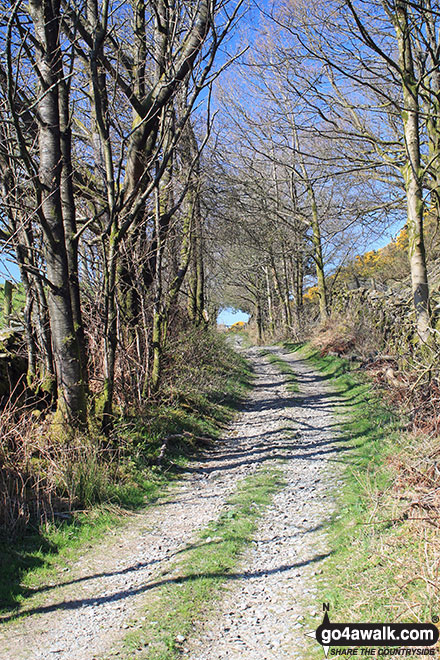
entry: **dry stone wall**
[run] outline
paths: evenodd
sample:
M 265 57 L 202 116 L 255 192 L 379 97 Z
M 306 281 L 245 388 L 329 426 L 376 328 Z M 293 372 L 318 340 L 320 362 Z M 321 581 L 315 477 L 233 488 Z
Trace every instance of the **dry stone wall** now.
M 366 332 L 369 328 L 383 345 L 377 347 L 382 350 L 386 348 L 399 353 L 412 345 L 414 341 L 414 314 L 412 306 L 411 296 L 410 292 L 380 291 L 364 287 L 340 291 L 332 296 L 332 312 L 340 317 L 346 316 L 363 327 Z

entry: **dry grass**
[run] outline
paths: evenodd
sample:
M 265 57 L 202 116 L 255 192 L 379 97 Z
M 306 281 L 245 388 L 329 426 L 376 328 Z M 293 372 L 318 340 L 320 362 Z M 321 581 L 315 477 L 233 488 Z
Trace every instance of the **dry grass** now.
M 406 504 L 403 514 L 406 518 L 413 520 L 419 520 L 440 529 L 440 437 L 422 435 L 420 432 L 408 435 L 405 446 L 397 453 L 389 458 L 390 467 L 395 477 L 393 485 L 394 495 Z
M 324 356 L 354 357 L 381 391 L 381 395 L 393 409 L 398 409 L 408 420 L 408 426 L 413 432 L 429 435 L 440 435 L 440 346 L 434 342 L 429 346 L 422 346 L 418 343 L 397 347 L 392 342 L 388 343 L 377 328 L 365 314 L 362 318 L 347 311 L 343 319 L 340 315 L 333 316 L 323 325 L 314 329 L 310 344 Z
M 43 440 L 43 433 L 41 425 L 28 407 L 21 404 L 11 396 L 2 410 L 0 418 L 0 530 L 8 537 L 14 537 L 23 533 L 32 518 L 37 518 L 44 521 L 53 518 L 53 503 L 54 487 L 50 472 L 51 460 L 45 461 L 49 469 L 45 475 L 41 468 L 44 455 L 48 453 Z
M 386 468 L 389 473 L 389 486 L 382 491 L 366 492 L 369 518 L 368 522 L 372 527 L 369 538 L 369 559 L 375 578 L 373 582 L 384 584 L 379 598 L 385 603 L 393 620 L 429 621 L 433 614 L 437 614 L 440 601 L 440 482 L 438 468 L 438 458 L 440 454 L 440 442 L 438 438 L 429 440 L 419 434 L 409 434 L 401 439 L 401 446 L 396 452 L 389 455 Z M 360 593 L 365 593 L 365 585 L 361 580 Z
M 99 437 L 96 442 L 84 434 L 61 437 L 56 435 L 51 428 L 51 414 L 46 411 L 43 415 L 33 408 L 33 404 L 24 404 L 18 399 L 11 396 L 2 409 L 0 419 L 0 535 L 8 539 L 16 538 L 24 533 L 29 525 L 47 525 L 55 519 L 70 517 L 73 511 L 104 498 L 118 469 L 120 447 L 117 452 L 101 446 Z
M 314 328 L 310 340 L 311 345 L 315 348 L 319 350 L 322 356 L 329 354 L 331 355 L 346 356 L 352 353 L 363 359 L 372 353 L 376 353 L 382 342 L 376 327 L 370 324 L 367 317 L 352 316 L 349 312 L 343 316 L 338 314 L 332 316 L 323 324 Z

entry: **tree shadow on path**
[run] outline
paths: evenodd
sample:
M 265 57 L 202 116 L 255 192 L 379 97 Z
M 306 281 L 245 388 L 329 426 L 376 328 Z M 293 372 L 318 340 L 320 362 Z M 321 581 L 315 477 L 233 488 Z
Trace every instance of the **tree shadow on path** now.
M 310 559 L 290 564 L 283 564 L 274 568 L 251 572 L 237 572 L 233 573 L 223 572 L 206 573 L 166 579 L 152 582 L 133 589 L 122 590 L 106 596 L 70 600 L 45 606 L 37 607 L 1 618 L 3 623 L 25 617 L 63 611 L 70 611 L 88 607 L 95 607 L 107 603 L 117 602 L 133 596 L 139 595 L 168 584 L 180 584 L 213 578 L 226 581 L 247 580 L 286 572 L 320 562 L 331 555 L 331 552 L 317 555 Z

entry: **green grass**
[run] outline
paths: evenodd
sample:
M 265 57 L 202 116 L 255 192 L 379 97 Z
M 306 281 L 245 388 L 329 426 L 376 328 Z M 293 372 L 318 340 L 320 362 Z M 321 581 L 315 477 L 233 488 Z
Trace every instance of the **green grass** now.
M 220 346 L 211 357 L 213 364 L 197 370 L 200 383 L 182 386 L 170 403 L 165 395 L 163 403 L 150 404 L 147 417 L 142 420 L 135 418 L 120 420 L 117 428 L 119 448 L 123 456 L 117 465 L 96 462 L 95 458 L 75 466 L 76 471 L 72 478 L 78 481 L 89 506 L 87 512 L 74 514 L 72 518 L 28 529 L 23 538 L 0 542 L 0 614 L 15 612 L 33 595 L 33 590 L 48 580 L 56 581 L 57 573 L 82 552 L 83 548 L 98 543 L 108 530 L 125 522 L 129 511 L 139 509 L 167 493 L 168 487 L 179 479 L 184 465 L 200 451 L 200 436 L 214 442 L 224 427 L 233 417 L 240 403 L 250 386 L 251 375 L 247 361 L 229 349 Z M 180 435 L 169 443 L 169 449 L 161 466 L 155 464 L 164 438 L 170 435 Z
M 175 660 L 180 657 L 184 642 L 192 633 L 195 622 L 205 618 L 210 610 L 209 605 L 221 596 L 224 584 L 242 577 L 240 573 L 234 571 L 241 554 L 254 536 L 258 521 L 275 493 L 284 485 L 278 468 L 268 469 L 260 468 L 256 473 L 240 482 L 226 509 L 217 520 L 206 527 L 195 542 L 186 549 L 180 562 L 175 564 L 150 592 L 149 605 L 142 615 L 142 621 L 132 622 L 136 630 L 128 634 L 120 657 L 131 659 L 135 656 L 147 660 Z
M 26 300 L 25 299 L 25 295 L 23 286 L 20 282 L 19 284 L 14 284 L 12 296 L 12 315 L 14 320 L 17 321 L 22 322 L 22 315 Z M 4 310 L 4 285 L 3 281 L 0 285 L 0 328 L 5 327 Z
M 260 354 L 267 358 L 270 363 L 274 364 L 283 375 L 287 376 L 287 383 L 286 385 L 288 390 L 292 392 L 298 392 L 299 389 L 295 373 L 291 366 L 287 362 L 277 355 L 268 350 L 260 350 Z
M 298 351 L 326 378 L 343 400 L 337 412 L 341 430 L 349 446 L 349 450 L 344 456 L 345 465 L 338 479 L 343 481 L 334 494 L 336 502 L 335 513 L 327 529 L 332 554 L 323 564 L 323 572 L 318 581 L 319 592 L 318 601 L 331 603 L 330 617 L 332 621 L 376 622 L 430 620 L 432 614 L 439 614 L 439 598 L 436 589 L 428 589 L 426 579 L 436 580 L 436 574 L 427 575 L 425 564 L 438 565 L 438 535 L 435 528 L 427 526 L 422 532 L 403 514 L 408 503 L 404 501 L 405 495 L 399 488 L 400 475 L 396 468 L 395 457 L 409 451 L 408 443 L 415 442 L 403 431 L 404 421 L 396 412 L 388 409 L 365 376 L 346 360 L 331 356 L 323 357 L 308 345 L 284 344 L 291 351 Z M 304 655 L 307 659 L 316 657 L 316 644 L 309 653 Z

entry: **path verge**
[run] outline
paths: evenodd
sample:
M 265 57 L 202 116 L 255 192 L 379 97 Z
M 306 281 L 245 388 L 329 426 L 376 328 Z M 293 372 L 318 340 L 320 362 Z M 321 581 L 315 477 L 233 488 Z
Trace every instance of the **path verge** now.
M 432 616 L 438 616 L 440 604 L 438 585 L 438 574 L 440 566 L 440 536 L 437 521 L 427 524 L 429 513 L 418 505 L 414 490 L 416 482 L 410 480 L 424 478 L 422 472 L 430 456 L 421 456 L 416 444 L 422 441 L 405 433 L 403 421 L 396 411 L 389 410 L 364 373 L 344 359 L 331 356 L 322 356 L 312 347 L 286 344 L 287 348 L 307 360 L 331 381 L 342 402 L 339 408 L 338 421 L 343 434 L 348 438 L 351 449 L 347 454 L 342 486 L 336 494 L 336 512 L 328 527 L 329 540 L 334 552 L 324 566 L 317 585 L 323 601 L 331 603 L 331 620 L 356 622 L 421 621 L 429 622 Z M 407 456 L 418 452 L 419 474 L 408 478 L 411 460 Z M 303 657 L 313 659 L 317 656 L 312 653 Z

